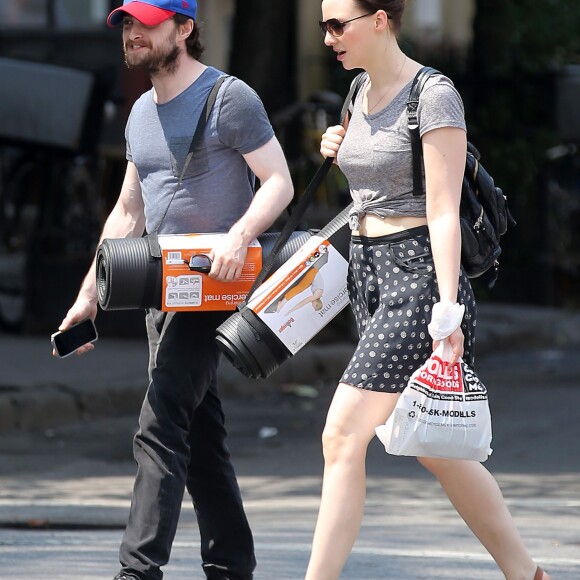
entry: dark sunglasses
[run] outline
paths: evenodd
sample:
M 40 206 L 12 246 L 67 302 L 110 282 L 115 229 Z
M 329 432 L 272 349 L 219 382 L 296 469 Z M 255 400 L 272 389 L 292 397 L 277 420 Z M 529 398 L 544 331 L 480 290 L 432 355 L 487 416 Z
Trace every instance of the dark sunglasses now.
M 345 26 L 346 24 L 364 17 L 375 14 L 377 12 L 371 12 L 345 21 L 341 21 L 335 18 L 332 18 L 325 21 L 319 21 L 319 25 L 323 35 L 330 34 L 334 37 L 339 37 L 343 35 Z
M 188 265 L 190 270 L 199 272 L 204 273 L 209 273 L 212 265 L 212 261 L 208 255 L 204 254 L 199 254 L 191 256 Z

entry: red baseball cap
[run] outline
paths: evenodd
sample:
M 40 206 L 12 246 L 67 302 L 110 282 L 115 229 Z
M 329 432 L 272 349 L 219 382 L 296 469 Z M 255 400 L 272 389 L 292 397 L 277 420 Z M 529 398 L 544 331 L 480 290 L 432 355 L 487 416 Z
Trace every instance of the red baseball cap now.
M 175 13 L 179 13 L 194 19 L 196 18 L 197 3 L 196 0 L 124 0 L 123 5 L 110 13 L 107 19 L 107 25 L 112 28 L 121 24 L 125 14 L 132 16 L 147 26 L 155 26 L 172 17 Z

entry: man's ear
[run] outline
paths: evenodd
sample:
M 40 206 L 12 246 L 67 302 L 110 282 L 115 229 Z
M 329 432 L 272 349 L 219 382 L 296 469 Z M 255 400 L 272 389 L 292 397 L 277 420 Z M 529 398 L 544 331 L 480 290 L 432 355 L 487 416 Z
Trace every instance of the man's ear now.
M 195 23 L 193 19 L 188 19 L 185 23 L 180 25 L 178 31 L 180 36 L 181 36 L 185 39 L 190 36 L 193 31 L 195 24 Z

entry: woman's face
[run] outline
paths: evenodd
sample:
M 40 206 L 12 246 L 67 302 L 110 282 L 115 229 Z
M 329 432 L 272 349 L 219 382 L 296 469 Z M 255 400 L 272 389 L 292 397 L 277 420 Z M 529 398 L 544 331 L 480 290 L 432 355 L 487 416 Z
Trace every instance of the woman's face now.
M 372 13 L 367 15 L 353 0 L 322 0 L 322 18 L 324 22 L 335 19 L 342 23 L 350 21 L 342 26 L 334 27 L 341 34 L 337 37 L 327 31 L 324 37 L 324 42 L 336 53 L 338 61 L 342 63 L 345 69 L 363 68 L 369 54 L 375 20 Z

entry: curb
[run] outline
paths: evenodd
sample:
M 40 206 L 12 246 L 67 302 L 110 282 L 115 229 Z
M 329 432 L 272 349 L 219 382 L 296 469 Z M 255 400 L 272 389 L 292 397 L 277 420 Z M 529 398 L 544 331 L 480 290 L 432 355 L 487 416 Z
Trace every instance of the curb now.
M 127 341 L 108 338 L 91 354 L 65 364 L 50 357 L 45 337 L 21 337 L 17 340 L 0 334 L 0 348 L 5 358 L 0 367 L 7 370 L 0 377 L 0 432 L 11 430 L 46 430 L 62 424 L 101 417 L 138 414 L 147 385 L 146 343 L 142 339 Z M 580 355 L 580 312 L 546 308 L 506 305 L 484 304 L 479 306 L 479 315 L 476 349 L 478 356 L 529 348 L 540 349 L 555 349 L 578 345 Z M 305 384 L 317 387 L 338 381 L 354 350 L 354 340 L 335 343 L 317 343 L 316 339 L 285 362 L 269 378 L 256 380 L 245 377 L 227 361 L 223 359 L 218 370 L 219 389 L 223 397 L 252 396 L 263 394 L 288 384 Z

